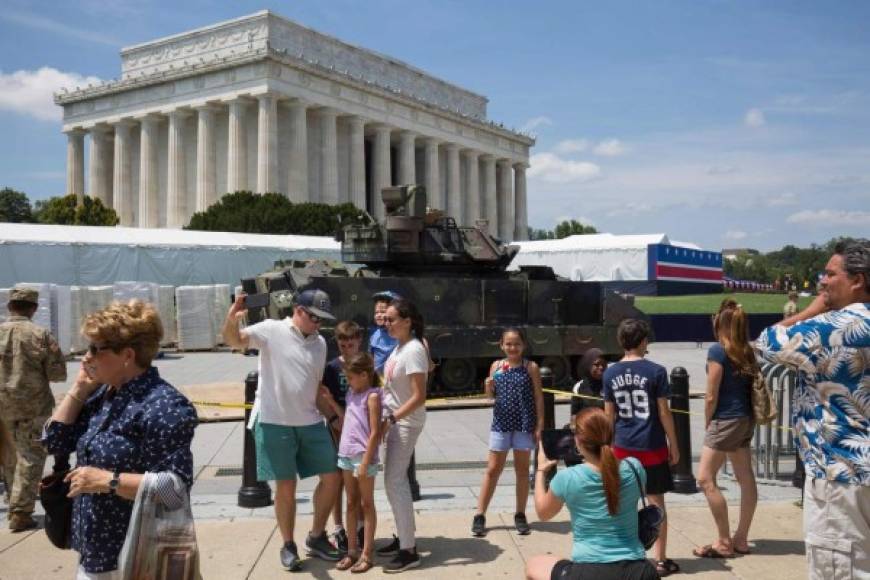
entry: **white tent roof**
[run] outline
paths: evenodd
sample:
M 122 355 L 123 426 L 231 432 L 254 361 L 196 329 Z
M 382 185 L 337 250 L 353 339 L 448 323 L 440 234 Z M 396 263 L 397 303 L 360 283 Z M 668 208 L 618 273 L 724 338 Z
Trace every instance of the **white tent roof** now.
M 559 240 L 542 240 L 513 242 L 521 247 L 521 251 L 550 252 L 587 250 L 602 250 L 640 248 L 646 249 L 649 244 L 670 244 L 668 237 L 664 234 L 618 235 L 607 233 L 595 234 L 573 235 Z
M 122 245 L 148 247 L 211 247 L 239 249 L 246 248 L 271 248 L 287 250 L 300 250 L 307 249 L 340 251 L 340 244 L 330 237 L 295 235 L 273 235 L 167 229 L 153 229 L 122 227 L 67 226 L 60 225 L 3 223 L 0 229 L 0 243 L 69 244 Z

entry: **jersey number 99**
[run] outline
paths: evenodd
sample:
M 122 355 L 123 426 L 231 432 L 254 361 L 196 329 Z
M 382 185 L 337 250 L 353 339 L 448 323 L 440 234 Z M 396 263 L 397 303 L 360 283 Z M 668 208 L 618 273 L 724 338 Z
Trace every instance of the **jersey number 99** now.
M 643 390 L 634 390 L 630 391 L 624 390 L 615 391 L 614 395 L 620 418 L 631 419 L 631 418 L 648 419 L 650 415 L 649 402 L 649 397 L 647 392 Z

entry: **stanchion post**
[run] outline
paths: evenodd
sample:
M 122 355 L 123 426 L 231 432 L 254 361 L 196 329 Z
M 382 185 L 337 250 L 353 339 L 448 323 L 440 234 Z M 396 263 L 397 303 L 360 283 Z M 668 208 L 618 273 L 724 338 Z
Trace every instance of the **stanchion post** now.
M 555 398 L 552 392 L 543 392 L 544 416 L 544 429 L 555 429 Z M 551 369 L 547 367 L 541 367 L 540 372 L 542 387 L 545 391 L 553 388 L 554 381 Z M 538 448 L 536 447 L 533 460 L 533 469 L 530 475 L 530 486 L 534 489 L 535 478 L 538 462 Z M 553 468 L 547 473 L 545 479 L 548 487 L 550 482 L 555 475 L 557 469 Z
M 412 501 L 419 501 L 421 498 L 420 486 L 416 476 L 416 470 L 415 453 L 413 453 L 408 467 L 407 474 L 410 486 L 412 497 Z
M 272 504 L 271 489 L 268 484 L 257 480 L 256 448 L 252 433 L 247 427 L 252 410 L 247 406 L 253 404 L 257 392 L 258 374 L 255 370 L 247 375 L 245 382 L 245 399 L 246 407 L 245 411 L 244 438 L 243 475 L 242 485 L 239 490 L 237 503 L 239 507 L 248 508 L 266 507 Z
M 673 417 L 680 459 L 676 466 L 672 467 L 674 486 L 674 491 L 678 493 L 689 494 L 698 492 L 696 481 L 692 472 L 691 440 L 689 406 L 689 375 L 684 367 L 675 367 L 670 374 L 671 390 L 671 407 L 674 412 Z

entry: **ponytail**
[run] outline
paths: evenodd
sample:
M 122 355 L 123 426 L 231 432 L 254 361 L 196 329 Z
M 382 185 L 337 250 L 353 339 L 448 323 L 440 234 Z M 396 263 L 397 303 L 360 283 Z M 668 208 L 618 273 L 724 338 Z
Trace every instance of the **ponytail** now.
M 615 516 L 619 508 L 619 500 L 621 480 L 619 473 L 619 463 L 610 445 L 602 445 L 600 449 L 600 469 L 608 511 L 611 516 Z

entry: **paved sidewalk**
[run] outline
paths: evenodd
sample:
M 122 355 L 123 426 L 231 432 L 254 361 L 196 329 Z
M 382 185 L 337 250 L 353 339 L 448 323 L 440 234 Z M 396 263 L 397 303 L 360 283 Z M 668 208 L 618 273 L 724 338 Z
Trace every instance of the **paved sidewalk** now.
M 528 536 L 518 536 L 512 528 L 512 514 L 491 512 L 488 517 L 490 530 L 486 538 L 470 538 L 470 511 L 438 511 L 417 513 L 418 545 L 423 558 L 422 567 L 404 573 L 403 578 L 440 579 L 522 578 L 525 561 L 535 554 L 550 553 L 562 556 L 570 553 L 570 534 L 566 511 L 550 522 L 540 523 L 530 516 L 533 532 Z M 686 576 L 709 579 L 735 579 L 798 580 L 806 578 L 804 547 L 801 537 L 800 509 L 789 503 L 760 503 L 752 530 L 753 554 L 728 560 L 697 559 L 691 555 L 692 548 L 711 539 L 712 520 L 705 507 L 685 505 L 670 508 L 669 555 L 679 563 Z M 350 573 L 334 570 L 334 564 L 307 558 L 302 572 L 292 575 L 279 566 L 278 555 L 281 542 L 274 523 L 269 516 L 197 521 L 197 533 L 202 556 L 202 574 L 204 579 L 241 579 L 264 580 L 293 578 L 348 578 Z M 55 550 L 41 530 L 17 535 L 4 530 L 0 534 L 0 580 L 72 579 L 77 560 L 74 552 Z M 383 538 L 393 531 L 389 510 L 380 510 L 378 536 Z M 311 524 L 308 515 L 298 520 L 297 543 Z M 387 576 L 381 569 L 384 560 L 378 560 L 375 567 L 364 577 L 375 578 Z

